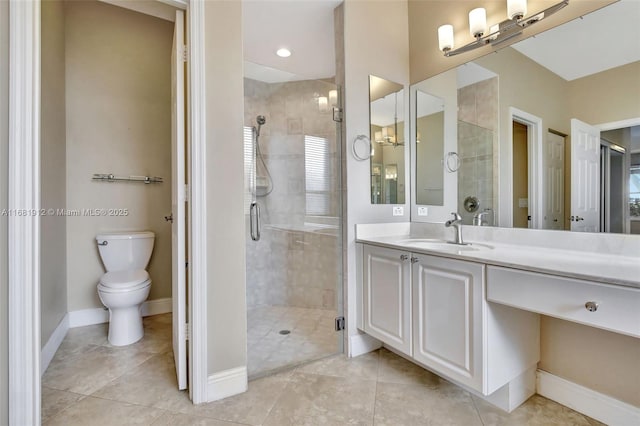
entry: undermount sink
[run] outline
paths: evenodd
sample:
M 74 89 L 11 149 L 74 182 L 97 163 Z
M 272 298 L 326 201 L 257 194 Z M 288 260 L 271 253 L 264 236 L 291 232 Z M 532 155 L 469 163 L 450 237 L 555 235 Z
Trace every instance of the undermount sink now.
M 436 239 L 405 239 L 397 241 L 398 243 L 405 246 L 431 250 L 436 250 L 450 252 L 455 252 L 459 253 L 466 252 L 493 249 L 490 245 L 478 243 L 470 243 L 466 245 L 460 245 L 451 243 L 444 240 Z

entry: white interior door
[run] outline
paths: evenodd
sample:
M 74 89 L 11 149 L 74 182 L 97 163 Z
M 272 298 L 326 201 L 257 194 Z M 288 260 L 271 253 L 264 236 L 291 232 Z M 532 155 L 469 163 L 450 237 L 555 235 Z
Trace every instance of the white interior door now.
M 576 119 L 571 119 L 571 230 L 585 232 L 599 232 L 600 210 L 600 131 L 595 127 Z
M 184 11 L 176 11 L 176 15 L 171 63 L 172 67 L 172 214 L 173 218 L 172 229 L 172 291 L 173 313 L 173 349 L 179 389 L 187 389 L 186 324 L 186 252 L 185 232 L 186 228 L 185 213 L 186 194 L 185 187 L 185 107 L 184 48 Z
M 544 147 L 544 228 L 560 230 L 564 228 L 564 156 L 565 142 L 564 137 L 548 131 L 547 136 L 547 142 Z

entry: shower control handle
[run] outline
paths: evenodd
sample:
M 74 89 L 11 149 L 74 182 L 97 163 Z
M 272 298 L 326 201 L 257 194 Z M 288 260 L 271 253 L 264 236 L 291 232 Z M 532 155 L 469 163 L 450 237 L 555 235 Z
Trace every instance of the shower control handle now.
M 260 208 L 257 202 L 253 201 L 250 206 L 250 231 L 251 237 L 253 241 L 260 241 Z

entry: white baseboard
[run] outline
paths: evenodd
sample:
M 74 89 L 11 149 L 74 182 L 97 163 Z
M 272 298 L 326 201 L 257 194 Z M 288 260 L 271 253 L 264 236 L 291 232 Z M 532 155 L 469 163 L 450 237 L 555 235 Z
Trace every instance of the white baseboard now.
M 143 317 L 156 315 L 168 313 L 172 312 L 172 298 L 162 298 L 160 299 L 148 300 L 142 304 L 141 311 Z
M 382 347 L 382 343 L 378 340 L 366 334 L 365 333 L 349 336 L 348 357 L 356 357 L 360 355 L 374 351 Z
M 67 333 L 69 326 L 69 314 L 65 314 L 65 315 L 56 328 L 45 345 L 41 350 L 41 364 L 40 375 L 42 376 L 46 370 Z
M 545 397 L 568 407 L 608 425 L 617 426 L 640 425 L 640 408 L 631 405 L 559 377 L 538 369 L 537 374 L 537 393 Z
M 87 309 L 72 311 L 68 313 L 69 319 L 69 328 L 79 327 L 97 324 L 105 323 L 109 321 L 109 311 L 105 308 L 94 308 L 90 309 Z M 143 303 L 141 308 L 142 316 L 149 316 L 172 312 L 172 298 L 163 298 L 161 299 L 150 300 Z
M 208 377 L 207 390 L 207 401 L 209 402 L 214 401 L 245 392 L 248 388 L 248 378 L 246 365 L 245 366 L 214 373 Z

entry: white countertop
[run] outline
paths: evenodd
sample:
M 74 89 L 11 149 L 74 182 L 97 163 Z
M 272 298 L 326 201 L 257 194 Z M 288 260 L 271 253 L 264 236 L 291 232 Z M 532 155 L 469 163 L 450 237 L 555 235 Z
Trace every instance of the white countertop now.
M 640 257 L 597 253 L 593 252 L 531 246 L 520 244 L 510 244 L 482 240 L 476 242 L 479 249 L 474 251 L 455 251 L 449 247 L 445 250 L 421 248 L 405 244 L 403 240 L 411 239 L 410 234 L 381 236 L 367 235 L 358 236 L 356 242 L 413 252 L 464 260 L 493 265 L 587 280 L 609 284 L 640 288 Z M 464 240 L 473 246 L 474 240 Z M 423 239 L 428 237 L 420 236 L 415 239 Z M 491 246 L 487 248 L 482 246 Z

